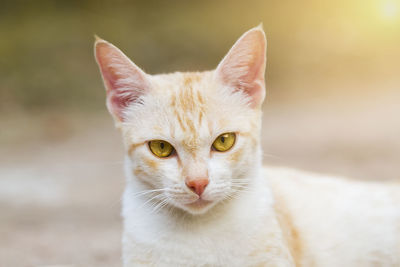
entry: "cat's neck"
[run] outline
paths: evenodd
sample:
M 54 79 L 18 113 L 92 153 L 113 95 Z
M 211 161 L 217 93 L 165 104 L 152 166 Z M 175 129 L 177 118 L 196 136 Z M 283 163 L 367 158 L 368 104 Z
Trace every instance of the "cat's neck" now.
M 155 253 L 145 257 L 151 257 L 165 253 L 168 247 L 179 247 L 180 257 L 191 257 L 191 250 L 184 256 L 186 247 L 203 249 L 205 239 L 218 249 L 224 250 L 231 257 L 233 262 L 240 259 L 246 261 L 245 257 L 256 254 L 255 258 L 260 257 L 257 262 L 273 262 L 277 260 L 290 263 L 292 260 L 274 210 L 274 201 L 267 182 L 261 173 L 255 172 L 253 182 L 246 191 L 239 194 L 234 198 L 224 203 L 220 203 L 204 214 L 200 215 L 192 215 L 172 207 L 165 208 L 157 212 L 153 212 L 144 206 L 145 198 L 136 198 L 132 197 L 139 189 L 135 183 L 136 179 L 128 179 L 127 185 L 124 195 L 124 206 L 123 210 L 124 222 L 124 234 L 125 254 L 130 255 L 131 251 L 147 248 Z M 270 255 L 258 249 L 260 247 L 268 248 L 274 252 Z M 164 248 L 159 251 L 153 247 L 160 245 Z M 237 251 L 239 242 L 243 246 L 241 250 Z M 239 254 L 233 257 L 231 253 Z

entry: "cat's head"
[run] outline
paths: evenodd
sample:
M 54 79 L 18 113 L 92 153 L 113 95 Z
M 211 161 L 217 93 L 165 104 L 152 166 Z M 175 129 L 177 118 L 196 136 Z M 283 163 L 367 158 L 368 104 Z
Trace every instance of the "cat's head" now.
M 256 27 L 243 34 L 230 50 L 215 70 L 206 72 L 153 75 L 146 74 L 117 48 L 104 40 L 97 39 L 95 45 L 95 55 L 105 84 L 107 95 L 107 106 L 115 121 L 116 125 L 122 132 L 129 164 L 130 179 L 134 179 L 143 187 L 154 192 L 146 196 L 164 205 L 174 206 L 193 214 L 204 213 L 216 204 L 229 199 L 239 192 L 246 189 L 255 174 L 261 160 L 260 142 L 259 138 L 261 123 L 261 105 L 265 96 L 264 76 L 266 63 L 266 42 L 265 35 L 261 27 Z

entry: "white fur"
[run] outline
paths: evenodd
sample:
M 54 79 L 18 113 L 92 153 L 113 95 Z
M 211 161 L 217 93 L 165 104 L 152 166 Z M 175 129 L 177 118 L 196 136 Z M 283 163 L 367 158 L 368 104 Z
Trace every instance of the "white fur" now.
M 264 97 L 265 37 L 260 27 L 249 31 L 235 45 L 215 71 L 199 73 L 176 73 L 165 75 L 145 75 L 118 50 L 104 41 L 100 41 L 96 56 L 103 73 L 108 96 L 132 97 L 132 103 L 126 108 L 122 105 L 116 105 L 115 109 L 110 109 L 122 133 L 127 152 L 125 168 L 127 179 L 123 200 L 124 231 L 123 238 L 123 266 L 333 266 L 400 266 L 400 185 L 354 182 L 340 178 L 327 177 L 283 168 L 262 169 L 260 144 L 261 112 L 260 105 Z M 201 197 L 209 204 L 201 206 L 192 206 L 200 198 L 185 185 L 186 177 L 204 177 L 198 175 L 207 175 L 209 182 Z M 161 139 L 168 142 L 176 149 L 176 154 L 168 158 L 158 158 L 149 150 L 148 141 Z M 224 153 L 216 152 L 210 147 L 219 135 L 233 131 L 236 135 L 236 142 L 232 148 Z M 135 73 L 129 76 L 122 70 L 111 73 L 118 82 L 107 80 L 112 69 L 107 64 L 116 64 Z M 140 87 L 134 82 L 140 78 Z
M 165 210 L 155 213 L 143 204 L 144 199 L 132 198 L 132 191 L 137 190 L 138 186 L 133 179 L 128 182 L 124 197 L 124 234 L 123 241 L 125 266 L 138 266 L 140 262 L 145 266 L 293 266 L 292 260 L 286 247 L 272 209 L 272 198 L 267 185 L 263 179 L 256 179 L 249 193 L 243 193 L 240 198 L 221 205 L 203 215 L 192 215 L 182 212 Z
M 130 197 L 137 186 L 134 182 L 128 182 L 124 198 L 124 207 L 125 229 L 123 241 L 125 266 L 138 266 L 138 262 L 142 262 L 144 266 L 295 266 L 284 239 L 273 208 L 273 193 L 285 195 L 285 202 L 302 239 L 305 252 L 297 266 L 400 266 L 400 209 L 399 186 L 374 183 L 351 182 L 343 179 L 320 176 L 289 169 L 277 168 L 264 168 L 256 178 L 251 191 L 237 199 L 220 207 L 216 207 L 204 216 L 197 217 L 186 214 L 176 214 L 172 216 L 168 210 L 158 213 L 154 213 L 142 206 L 142 200 Z
M 299 230 L 303 245 L 304 254 L 301 261 L 301 266 L 400 266 L 400 184 L 386 184 L 374 182 L 360 182 L 338 177 L 331 177 L 287 169 L 265 169 L 265 176 L 268 177 L 274 192 L 284 197 L 288 211 L 291 215 L 293 223 Z

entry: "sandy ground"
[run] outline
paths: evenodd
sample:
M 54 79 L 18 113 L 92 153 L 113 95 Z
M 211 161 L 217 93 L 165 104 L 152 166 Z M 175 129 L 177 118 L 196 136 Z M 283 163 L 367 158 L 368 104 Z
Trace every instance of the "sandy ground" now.
M 52 113 L 51 114 L 1 118 L 0 138 L 0 266 L 120 266 L 120 237 L 121 233 L 120 198 L 123 186 L 122 159 L 123 151 L 118 132 L 113 129 L 112 121 L 105 112 L 97 115 Z M 384 94 L 377 94 L 344 101 L 338 96 L 322 101 L 298 101 L 284 100 L 280 102 L 271 101 L 265 106 L 263 144 L 266 164 L 289 166 L 312 171 L 346 176 L 361 180 L 400 181 L 400 94 L 394 90 Z

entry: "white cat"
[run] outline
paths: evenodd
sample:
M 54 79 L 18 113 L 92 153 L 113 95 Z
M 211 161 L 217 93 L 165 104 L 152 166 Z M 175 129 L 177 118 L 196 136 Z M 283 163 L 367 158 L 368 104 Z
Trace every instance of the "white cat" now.
M 238 40 L 215 70 L 206 72 L 148 75 L 127 58 L 118 48 L 99 38 L 95 44 L 95 56 L 100 68 L 107 92 L 107 106 L 122 134 L 126 150 L 126 188 L 123 198 L 124 231 L 123 238 L 123 266 L 352 266 L 400 266 L 400 185 L 354 182 L 338 178 L 322 177 L 288 169 L 262 168 L 260 140 L 261 118 L 261 105 L 265 96 L 264 74 L 266 63 L 266 37 L 260 26 L 248 31 Z

